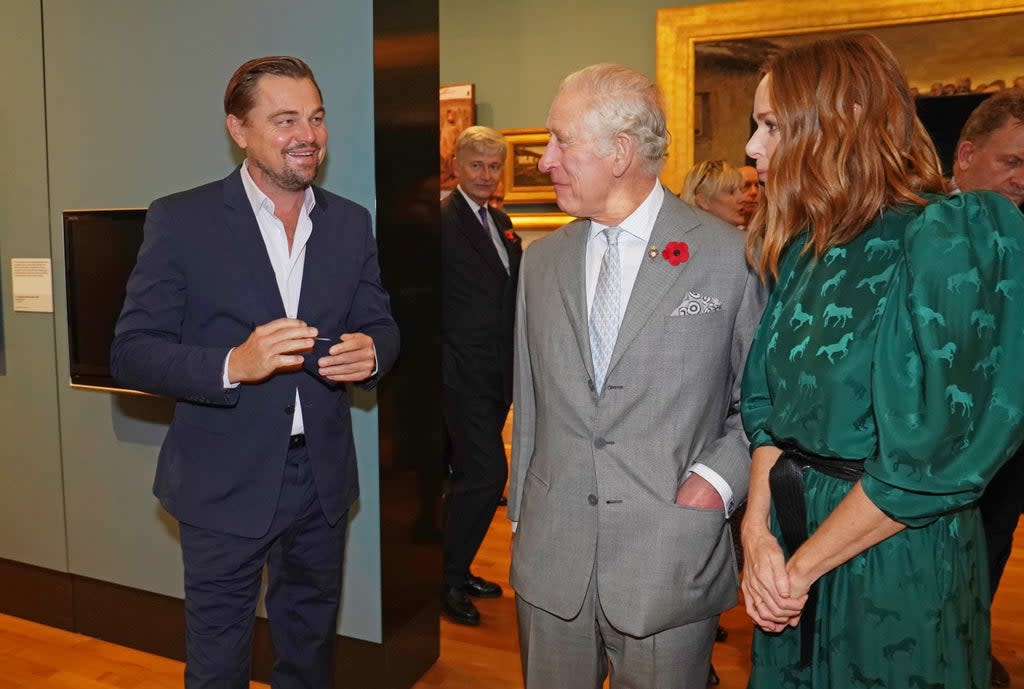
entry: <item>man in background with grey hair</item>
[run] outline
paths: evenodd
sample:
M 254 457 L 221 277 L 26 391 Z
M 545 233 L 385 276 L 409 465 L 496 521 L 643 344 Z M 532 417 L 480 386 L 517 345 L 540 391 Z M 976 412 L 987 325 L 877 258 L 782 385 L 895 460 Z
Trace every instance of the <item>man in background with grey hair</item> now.
M 560 209 L 579 219 L 533 244 L 523 259 L 516 314 L 513 454 L 508 510 L 515 529 L 510 583 L 516 590 L 522 664 L 526 689 L 598 689 L 611 668 L 611 688 L 704 688 L 719 614 L 736 603 L 737 576 L 727 517 L 746 496 L 750 457 L 738 410 L 741 372 L 764 302 L 763 288 L 744 262 L 743 236 L 717 218 L 683 203 L 657 181 L 669 141 L 657 87 L 632 69 L 606 64 L 590 66 L 564 79 L 546 120 L 551 139 L 538 166 L 551 177 Z
M 508 145 L 500 133 L 488 127 L 471 125 L 458 136 L 454 149 L 454 172 L 459 184 L 441 204 L 442 270 L 442 407 L 452 449 L 447 457 L 452 470 L 448 493 L 444 543 L 441 611 L 450 621 L 470 626 L 480 625 L 480 614 L 471 599 L 501 597 L 502 587 L 472 574 L 469 570 L 494 516 L 507 479 L 507 463 L 502 432 L 511 404 L 513 323 L 518 272 L 522 248 L 508 214 L 488 206 L 500 179 Z

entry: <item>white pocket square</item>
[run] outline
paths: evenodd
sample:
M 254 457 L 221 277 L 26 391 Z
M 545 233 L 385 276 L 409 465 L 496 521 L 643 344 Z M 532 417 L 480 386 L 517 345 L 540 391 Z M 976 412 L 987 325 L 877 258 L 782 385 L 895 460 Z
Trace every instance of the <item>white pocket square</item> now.
M 705 314 L 720 310 L 722 307 L 721 301 L 716 298 L 704 295 L 697 292 L 690 291 L 682 303 L 671 312 L 671 316 L 684 316 Z

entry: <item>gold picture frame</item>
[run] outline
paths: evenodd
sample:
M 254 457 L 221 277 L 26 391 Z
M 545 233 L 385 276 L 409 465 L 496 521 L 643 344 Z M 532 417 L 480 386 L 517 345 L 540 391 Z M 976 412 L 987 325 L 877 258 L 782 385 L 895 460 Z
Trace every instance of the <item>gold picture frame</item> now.
M 872 28 L 947 20 L 1009 15 L 1024 12 L 1024 4 L 1018 0 L 801 0 L 758 0 L 658 9 L 656 22 L 657 82 L 664 96 L 669 132 L 690 134 L 673 137 L 661 179 L 669 188 L 678 189 L 686 172 L 694 162 L 694 130 L 697 123 L 695 84 L 695 52 L 697 43 Z
M 508 213 L 513 224 L 513 228 L 518 231 L 544 231 L 557 229 L 562 226 L 574 220 L 574 217 L 560 212 L 546 212 L 542 213 Z
M 503 175 L 505 203 L 553 203 L 555 199 L 555 192 L 548 175 L 538 169 L 537 164 L 549 140 L 549 133 L 544 128 L 517 128 L 500 130 L 508 145 Z

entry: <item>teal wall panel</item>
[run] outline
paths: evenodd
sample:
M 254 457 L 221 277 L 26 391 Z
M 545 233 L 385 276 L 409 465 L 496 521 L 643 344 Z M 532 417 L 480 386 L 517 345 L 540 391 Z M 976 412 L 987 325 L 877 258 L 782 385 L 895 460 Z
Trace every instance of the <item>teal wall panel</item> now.
M 0 375 L 0 528 L 0 556 L 59 571 L 67 570 L 54 353 L 54 314 L 13 312 L 9 259 L 51 257 L 51 237 L 48 226 L 46 139 L 44 120 L 43 61 L 39 0 L 5 0 L 0 16 L 0 94 L 0 209 L 0 293 L 2 297 L 2 334 L 6 373 Z

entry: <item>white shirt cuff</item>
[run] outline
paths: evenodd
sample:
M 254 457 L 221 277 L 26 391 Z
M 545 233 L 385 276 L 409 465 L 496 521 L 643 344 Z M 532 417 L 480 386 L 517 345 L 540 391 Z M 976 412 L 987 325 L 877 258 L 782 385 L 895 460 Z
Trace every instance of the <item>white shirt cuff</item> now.
M 518 526 L 518 521 L 511 521 L 511 531 L 513 534 L 517 532 L 516 531 Z
M 730 485 L 716 472 L 707 466 L 700 463 L 695 463 L 690 468 L 687 474 L 694 473 L 703 478 L 711 484 L 721 496 L 725 511 L 726 518 L 728 518 L 734 509 L 733 500 L 733 491 Z
M 223 388 L 226 390 L 238 387 L 239 383 L 231 383 L 229 379 L 229 361 L 231 354 L 235 349 L 233 346 L 229 351 L 225 357 L 223 368 L 222 379 Z

